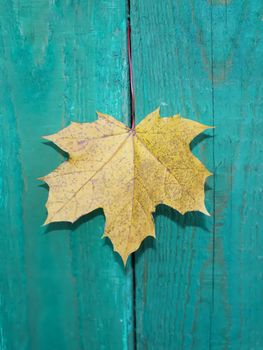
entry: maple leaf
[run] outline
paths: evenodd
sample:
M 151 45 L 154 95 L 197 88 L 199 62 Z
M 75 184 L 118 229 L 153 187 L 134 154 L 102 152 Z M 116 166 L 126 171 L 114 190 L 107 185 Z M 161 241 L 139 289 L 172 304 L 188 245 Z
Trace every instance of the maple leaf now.
M 49 186 L 49 195 L 47 203 L 48 216 L 45 224 L 52 222 L 63 221 L 74 222 L 80 217 L 98 208 L 103 208 L 106 219 L 104 237 L 109 237 L 113 244 L 114 250 L 120 254 L 125 265 L 128 255 L 138 249 L 145 236 L 155 236 L 154 224 L 152 214 L 155 210 L 156 205 L 163 203 L 177 210 L 182 214 L 189 211 L 199 211 L 209 215 L 204 205 L 204 184 L 207 177 L 212 175 L 197 158 L 191 153 L 189 145 L 193 138 L 210 127 L 201 124 L 181 117 L 177 115 L 165 118 L 160 118 L 159 109 L 150 114 L 134 129 L 129 128 L 109 115 L 98 113 L 98 120 L 92 123 L 74 123 L 55 134 L 43 138 L 52 142 L 69 154 L 69 159 L 48 175 L 42 178 Z

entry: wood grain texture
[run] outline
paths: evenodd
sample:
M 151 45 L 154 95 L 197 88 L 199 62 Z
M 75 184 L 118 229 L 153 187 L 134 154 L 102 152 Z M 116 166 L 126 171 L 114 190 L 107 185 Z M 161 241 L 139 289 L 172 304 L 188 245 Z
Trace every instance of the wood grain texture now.
M 214 124 L 216 128 L 214 137 L 194 143 L 194 152 L 216 175 L 208 181 L 207 204 L 212 214 L 211 218 L 192 213 L 183 217 L 168 208 L 162 207 L 157 211 L 156 220 L 157 241 L 149 239 L 136 256 L 136 297 L 137 349 L 263 349 L 263 343 L 261 327 L 263 286 L 262 275 L 263 262 L 262 258 L 263 242 L 261 226 L 263 221 L 261 201 L 262 193 L 262 81 L 263 63 L 262 20 L 263 10 L 261 1 L 166 1 L 134 0 L 131 4 L 133 56 L 135 80 L 136 115 L 137 121 L 156 106 L 161 105 L 162 115 L 180 114 L 207 124 Z
M 63 161 L 63 155 L 42 140 L 40 136 L 55 133 L 71 121 L 90 121 L 96 119 L 95 110 L 111 114 L 120 119 L 128 114 L 129 102 L 127 96 L 126 8 L 124 2 L 119 0 L 88 1 L 0 1 L 0 84 L 0 204 L 1 208 L 0 225 L 1 229 L 0 272 L 1 279 L 0 316 L 0 349 L 64 349 L 125 349 L 133 347 L 132 308 L 132 284 L 130 267 L 125 271 L 120 260 L 113 252 L 110 243 L 101 239 L 104 228 L 104 220 L 101 210 L 73 225 L 59 224 L 41 228 L 46 216 L 45 204 L 47 197 L 47 189 L 41 187 L 36 178 L 45 175 Z
M 65 159 L 63 155 L 39 137 L 56 132 L 71 121 L 90 121 L 95 119 L 95 110 L 110 114 L 128 123 L 129 107 L 126 38 L 127 11 L 125 2 L 120 0 L 78 1 L 37 1 L 1 0 L 0 5 L 0 301 L 0 350 L 44 350 L 125 349 L 261 350 L 263 346 L 262 318 L 263 282 L 262 188 L 263 38 L 263 5 L 261 0 L 189 0 L 167 0 L 163 1 L 131 0 L 132 47 L 137 123 L 147 114 L 160 105 L 162 116 L 177 114 L 217 127 L 192 143 L 193 152 L 215 175 L 207 183 L 207 206 L 213 217 L 192 213 L 182 216 L 167 207 L 159 206 L 155 216 L 157 241 L 147 238 L 135 258 L 135 292 L 136 334 L 133 328 L 133 272 L 130 265 L 124 270 L 118 256 L 113 253 L 109 242 L 100 240 L 105 225 L 102 212 L 98 211 L 80 220 L 75 225 L 55 224 L 46 228 L 41 226 L 45 219 L 46 188 L 42 188 L 36 178 L 50 172 Z
M 224 349 L 243 350 L 250 349 L 259 350 L 263 349 L 262 317 L 263 313 L 263 235 L 262 226 L 263 222 L 262 195 L 263 174 L 262 169 L 263 103 L 262 99 L 263 77 L 263 5 L 262 1 L 245 0 L 241 2 L 231 1 L 223 3 L 214 2 L 211 8 L 213 55 L 214 117 L 217 128 L 214 141 L 215 153 L 215 226 L 214 265 L 213 316 L 211 320 L 211 349 Z
M 149 238 L 143 245 L 142 251 L 137 254 L 136 263 L 136 277 L 137 349 L 209 349 L 209 332 L 212 302 L 213 219 L 197 213 L 192 213 L 182 216 L 172 209 L 159 206 L 156 215 L 156 241 Z M 167 116 L 179 113 L 183 116 L 196 120 L 207 125 L 213 125 L 212 110 L 212 94 L 211 69 L 210 14 L 210 7 L 207 3 L 201 6 L 196 2 L 170 1 L 152 3 L 152 1 L 132 1 L 132 26 L 133 60 L 135 75 L 136 117 L 137 121 L 150 111 L 160 105 L 162 115 Z M 213 171 L 213 139 L 208 137 L 201 144 L 197 142 L 193 145 L 193 151 L 208 168 Z M 207 193 L 207 209 L 213 213 L 212 193 L 210 189 Z M 212 187 L 213 182 L 210 177 L 208 184 Z M 205 134 L 212 135 L 211 131 Z

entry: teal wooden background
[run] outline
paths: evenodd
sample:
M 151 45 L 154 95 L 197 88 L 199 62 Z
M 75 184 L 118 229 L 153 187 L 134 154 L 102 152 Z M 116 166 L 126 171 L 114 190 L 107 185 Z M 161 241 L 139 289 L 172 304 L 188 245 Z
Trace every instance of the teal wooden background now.
M 207 205 L 213 216 L 209 218 L 195 212 L 183 216 L 164 206 L 158 207 L 156 215 L 157 240 L 147 239 L 125 271 L 118 256 L 113 254 L 110 242 L 101 240 L 104 224 L 103 212 L 99 210 L 72 225 L 58 224 L 42 227 L 46 214 L 44 207 L 48 191 L 35 179 L 53 170 L 65 157 L 39 137 L 58 131 L 72 121 L 93 121 L 97 110 L 111 114 L 128 124 L 130 107 L 128 84 L 126 31 L 128 7 L 124 0 L 80 0 L 76 1 L 22 0 L 0 0 L 0 332 L 0 350 L 7 350 L 161 349 L 204 350 L 263 350 L 263 344 L 263 217 L 262 213 L 263 61 L 263 4 L 261 0 L 131 0 L 130 8 L 137 122 L 159 105 L 163 116 L 176 113 L 217 127 L 192 144 L 193 151 L 215 175 L 209 179 L 207 186 Z

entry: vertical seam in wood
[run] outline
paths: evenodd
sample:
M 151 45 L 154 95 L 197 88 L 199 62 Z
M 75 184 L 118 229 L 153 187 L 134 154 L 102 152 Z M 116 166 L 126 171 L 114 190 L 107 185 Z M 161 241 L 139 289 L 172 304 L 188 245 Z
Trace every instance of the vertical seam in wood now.
M 213 128 L 213 141 L 212 152 L 213 174 L 213 196 L 212 200 L 213 206 L 213 226 L 212 235 L 213 233 L 212 242 L 212 272 L 211 270 L 212 276 L 211 287 L 212 291 L 211 300 L 210 321 L 209 344 L 209 350 L 213 349 L 212 348 L 212 341 L 213 321 L 214 309 L 215 287 L 215 225 L 216 221 L 215 214 L 216 216 L 215 203 L 215 189 L 216 183 L 215 178 L 216 174 L 215 163 L 215 144 L 214 142 L 215 132 Z M 215 126 L 215 111 L 214 82 L 214 52 L 213 41 L 214 37 L 213 32 L 213 0 L 211 0 L 210 5 L 210 28 L 211 34 L 210 38 L 211 44 L 211 86 L 211 92 L 212 114 L 213 126 Z
M 133 293 L 132 297 L 133 301 L 132 300 L 133 306 L 133 346 L 134 350 L 138 349 L 137 348 L 137 342 L 136 321 L 136 281 L 135 261 L 135 253 L 132 253 L 131 261 L 132 271 L 132 293 Z
M 136 350 L 137 348 L 137 343 L 136 322 L 136 281 L 135 260 L 135 253 L 131 253 L 132 285 L 132 311 L 133 333 L 133 349 Z M 131 121 L 131 127 L 134 127 L 133 122 L 134 115 L 132 115 L 136 112 L 133 110 L 134 106 L 133 95 L 131 80 L 131 75 L 130 59 L 128 56 L 128 61 L 129 67 L 128 68 L 129 75 L 128 73 L 129 85 L 130 89 L 129 90 L 129 106 Z M 128 43 L 128 35 L 127 38 L 127 46 L 130 45 L 131 47 L 131 40 L 132 42 L 131 36 L 132 28 L 130 19 L 131 11 L 131 5 L 130 0 L 127 0 L 127 14 L 126 19 L 127 23 L 126 28 L 127 31 L 130 30 L 130 39 Z M 130 56 L 131 54 L 131 48 L 128 47 L 128 48 L 127 52 L 129 56 L 129 49 L 130 51 Z M 129 29 L 128 27 L 129 24 Z

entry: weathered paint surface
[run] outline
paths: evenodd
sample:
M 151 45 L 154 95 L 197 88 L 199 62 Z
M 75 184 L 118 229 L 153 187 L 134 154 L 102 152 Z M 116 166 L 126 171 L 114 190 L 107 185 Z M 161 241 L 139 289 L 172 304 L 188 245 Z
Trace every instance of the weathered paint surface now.
M 41 226 L 47 216 L 44 207 L 48 192 L 35 178 L 45 175 L 63 161 L 63 155 L 40 139 L 41 135 L 53 134 L 72 121 L 95 121 L 95 110 L 113 115 L 128 123 L 129 107 L 126 38 L 127 10 L 124 0 L 76 1 L 36 1 L 0 0 L 0 305 L 0 350 L 64 349 L 133 349 L 135 344 L 137 349 L 258 350 L 263 348 L 262 316 L 263 312 L 263 274 L 262 155 L 263 5 L 261 0 L 165 1 L 131 0 L 132 44 L 137 122 L 156 107 L 161 106 L 161 115 L 166 116 L 177 113 L 217 128 L 192 144 L 194 152 L 215 175 L 207 181 L 207 206 L 212 214 L 211 218 L 194 213 L 183 216 L 161 205 L 156 214 L 157 241 L 148 238 L 135 258 L 135 277 L 136 287 L 133 292 L 133 272 L 129 260 L 127 271 L 123 270 L 121 260 L 112 253 L 109 243 L 100 239 L 105 223 L 100 210 L 73 225 L 55 224 L 47 228 Z M 133 299 L 135 291 L 136 333 L 133 327 Z
M 128 107 L 126 33 L 126 7 L 124 2 L 119 0 L 89 1 L 0 1 L 0 77 L 1 81 L 0 100 L 0 238 L 1 242 L 0 257 L 1 294 L 0 299 L 0 349 L 9 349 L 77 350 L 84 349 L 123 349 L 132 348 L 133 337 L 132 326 L 132 283 L 130 267 L 124 272 L 120 258 L 113 254 L 110 243 L 101 239 L 104 228 L 103 212 L 97 212 L 74 225 L 58 224 L 42 227 L 46 217 L 45 204 L 48 192 L 36 179 L 54 169 L 63 159 L 62 155 L 43 140 L 40 136 L 55 133 L 71 121 L 90 121 L 96 119 L 95 110 L 108 112 L 120 119 L 127 116 Z
M 207 205 L 213 215 L 210 219 L 193 213 L 182 217 L 172 210 L 162 207 L 157 214 L 156 241 L 150 239 L 143 246 L 142 252 L 136 254 L 136 293 L 137 349 L 206 349 L 259 350 L 263 349 L 262 315 L 263 311 L 263 230 L 262 193 L 263 173 L 262 164 L 263 106 L 262 102 L 263 62 L 263 1 L 244 0 L 240 1 L 168 1 L 132 0 L 133 60 L 135 75 L 136 114 L 138 119 L 146 113 L 159 105 L 164 116 L 177 112 L 201 122 L 216 125 L 215 133 L 207 132 L 208 138 L 194 145 L 194 150 L 215 176 L 208 180 Z

